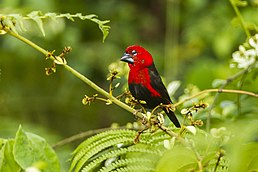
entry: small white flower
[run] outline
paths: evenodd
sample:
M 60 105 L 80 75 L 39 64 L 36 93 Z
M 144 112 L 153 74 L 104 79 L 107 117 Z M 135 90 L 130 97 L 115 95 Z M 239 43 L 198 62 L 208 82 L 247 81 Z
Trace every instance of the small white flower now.
M 244 46 L 242 45 L 239 46 L 239 51 L 242 53 L 244 53 L 246 50 Z
M 185 108 L 183 109 L 182 109 L 180 113 L 183 115 L 187 115 L 185 114 L 189 113 L 189 110 Z
M 249 43 L 251 46 L 251 47 L 255 48 L 256 52 L 258 52 L 258 34 L 256 34 L 256 35 L 249 39 Z
M 169 140 L 164 140 L 163 145 L 164 143 L 164 148 L 169 149 L 173 148 L 173 147 L 175 143 L 175 137 L 173 137 Z
M 170 149 L 170 145 L 169 140 L 164 140 L 163 144 L 164 142 L 164 146 L 166 149 Z
M 118 149 L 119 148 L 121 148 L 125 145 L 121 143 L 117 144 Z
M 194 135 L 196 135 L 197 130 L 196 129 L 194 126 L 186 126 L 186 129 Z
M 164 118 L 163 114 L 160 113 L 159 112 L 157 117 L 159 122 L 162 124 L 164 123 Z
M 107 159 L 104 164 L 105 164 L 106 167 L 113 163 L 114 162 L 118 160 L 118 157 L 112 157 L 108 159 Z
M 152 113 L 151 115 L 151 111 L 150 113 L 148 110 L 146 114 L 142 113 L 143 117 L 148 121 L 150 120 Z
M 257 46 L 257 51 L 254 49 L 252 49 L 246 50 L 244 46 L 240 45 L 239 47 L 239 51 L 234 52 L 232 55 L 233 59 L 233 63 L 229 65 L 231 66 L 229 67 L 235 67 L 237 66 L 239 68 L 246 68 L 251 65 L 255 62 L 255 58 L 257 57 L 258 45 Z

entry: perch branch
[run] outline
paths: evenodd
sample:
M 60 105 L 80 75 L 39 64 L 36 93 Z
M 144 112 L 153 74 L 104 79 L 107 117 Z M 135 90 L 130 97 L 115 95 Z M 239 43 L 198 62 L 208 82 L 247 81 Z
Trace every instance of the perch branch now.
M 101 94 L 109 99 L 114 103 L 121 107 L 137 116 L 137 117 L 142 118 L 142 117 L 141 113 L 138 112 L 124 103 L 119 100 L 111 95 L 103 89 L 101 88 L 93 82 L 83 75 L 68 65 L 64 63 L 63 64 L 59 64 L 61 65 L 67 70 L 73 74 L 78 78 L 87 84 Z M 43 54 L 47 57 L 54 61 L 56 60 L 56 58 L 53 54 L 42 48 L 37 45 L 31 41 L 7 28 L 5 28 L 5 31 L 9 34 L 25 43 L 29 45 Z

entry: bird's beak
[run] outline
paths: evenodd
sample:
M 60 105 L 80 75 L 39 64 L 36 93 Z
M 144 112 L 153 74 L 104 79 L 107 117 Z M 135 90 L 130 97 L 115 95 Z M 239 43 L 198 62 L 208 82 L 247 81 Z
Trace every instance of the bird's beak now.
M 123 56 L 122 56 L 120 60 L 128 63 L 133 64 L 134 62 L 134 61 L 131 55 L 126 53 L 125 52 Z

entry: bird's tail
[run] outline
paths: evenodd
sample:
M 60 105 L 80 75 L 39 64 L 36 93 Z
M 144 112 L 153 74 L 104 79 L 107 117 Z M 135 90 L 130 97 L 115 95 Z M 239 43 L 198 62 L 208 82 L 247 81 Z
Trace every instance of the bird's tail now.
M 173 111 L 169 110 L 168 111 L 165 107 L 163 110 L 165 111 L 170 120 L 171 121 L 172 121 L 174 125 L 178 128 L 182 127 L 181 126 L 178 120 Z

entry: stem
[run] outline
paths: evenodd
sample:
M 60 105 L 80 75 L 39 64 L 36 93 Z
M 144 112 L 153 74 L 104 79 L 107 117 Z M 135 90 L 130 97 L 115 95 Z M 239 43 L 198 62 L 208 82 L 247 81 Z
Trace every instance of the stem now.
M 68 65 L 63 63 L 64 64 L 61 64 L 65 69 L 69 71 L 78 78 L 101 94 L 109 99 L 114 103 L 124 109 L 132 113 L 136 116 L 140 118 L 143 118 L 143 114 L 138 111 L 134 109 L 117 99 L 100 87 L 83 75 Z M 223 93 L 233 93 L 244 94 L 252 96 L 258 98 L 258 95 L 252 92 L 245 91 L 241 90 L 229 90 L 223 89 L 227 84 L 231 82 L 235 79 L 240 76 L 244 73 L 248 71 L 249 68 L 246 69 L 227 79 L 227 82 L 219 89 L 210 89 L 204 90 L 183 100 L 179 102 L 174 104 L 175 107 L 189 100 L 202 94 L 212 92 Z M 17 34 L 9 29 L 5 28 L 5 31 L 14 37 L 29 45 L 35 49 L 42 53 L 47 57 L 54 61 L 56 60 L 56 57 L 51 53 L 40 47 L 31 41 L 27 39 L 22 36 Z M 207 119 L 207 124 L 209 127 L 209 123 L 208 121 L 210 114 Z M 216 101 L 216 97 L 218 94 L 214 97 Z
M 183 103 L 194 98 L 206 93 L 214 92 L 221 93 L 231 93 L 244 94 L 252 96 L 258 98 L 258 94 L 254 94 L 256 93 L 241 90 L 237 90 L 221 89 L 207 89 L 202 91 L 201 91 L 196 94 L 193 95 L 188 97 L 189 98 L 185 98 L 185 99 L 174 104 L 173 104 L 175 107 L 178 106 Z
M 242 27 L 246 34 L 249 39 L 251 36 L 251 35 L 248 29 L 242 16 L 235 2 L 237 0 L 229 0 L 238 18 Z
M 93 130 L 88 131 L 80 133 L 64 139 L 52 145 L 52 149 L 53 147 L 54 149 L 70 143 L 80 139 L 94 135 L 98 133 L 99 133 L 110 130 L 115 130 L 127 128 L 124 126 L 120 126 L 122 127 L 115 128 L 113 129 L 112 127 L 106 128 L 104 128 Z
M 232 76 L 228 78 L 227 78 L 226 82 L 218 89 L 221 90 L 225 88 L 225 87 L 233 81 L 237 79 L 239 77 L 243 75 L 249 71 L 253 66 L 249 66 L 249 67 L 245 69 L 240 71 Z M 211 112 L 214 107 L 217 100 L 219 96 L 219 91 L 215 96 L 213 102 L 210 107 L 209 110 L 206 123 L 206 130 L 209 131 L 210 125 Z
M 65 69 L 69 71 L 73 74 L 78 78 L 87 84 L 101 94 L 109 99 L 114 103 L 126 110 L 132 113 L 137 116 L 137 117 L 142 118 L 142 117 L 141 113 L 138 112 L 124 103 L 117 99 L 111 95 L 110 94 L 83 75 L 68 65 L 66 64 L 61 64 Z M 54 61 L 56 58 L 50 53 L 44 49 L 40 47 L 31 41 L 22 36 L 17 34 L 14 32 L 8 29 L 5 29 L 5 31 L 14 37 L 17 38 L 42 53 L 49 58 Z
M 37 45 L 31 41 L 20 35 L 19 35 L 12 31 L 8 29 L 5 29 L 5 31 L 14 37 L 29 45 L 40 52 L 46 56 L 48 56 L 49 52 L 42 48 Z M 54 60 L 53 58 L 52 60 Z
M 134 113 L 137 112 L 132 108 L 127 105 L 111 95 L 103 89 L 90 80 L 88 78 L 81 74 L 77 71 L 68 65 L 63 65 L 65 69 L 69 71 L 73 74 L 78 78 L 87 84 L 101 94 L 109 99 L 114 103 L 128 111 L 135 114 L 139 117 L 141 117 L 143 116 L 138 113 Z

